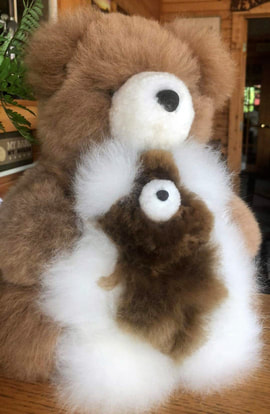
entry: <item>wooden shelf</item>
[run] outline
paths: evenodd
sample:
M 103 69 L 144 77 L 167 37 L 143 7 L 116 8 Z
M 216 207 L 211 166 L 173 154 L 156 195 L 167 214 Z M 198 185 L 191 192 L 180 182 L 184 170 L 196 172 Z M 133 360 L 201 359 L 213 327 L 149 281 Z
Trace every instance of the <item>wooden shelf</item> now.
M 22 171 L 15 173 L 11 169 L 10 174 L 0 177 L 0 198 L 3 198 L 5 194 L 6 194 L 10 187 L 14 185 L 18 179 L 25 171 Z M 33 130 L 35 130 L 37 125 L 37 117 L 27 111 L 17 107 L 10 105 L 8 105 L 9 108 L 25 116 L 25 117 L 31 124 Z M 6 132 L 12 132 L 16 131 L 16 129 L 5 113 L 4 109 L 0 104 L 0 120 L 3 124 Z M 36 114 L 37 114 L 37 101 L 21 100 L 17 101 L 28 108 Z M 34 160 L 38 159 L 39 150 L 39 146 L 34 144 L 33 149 Z M 1 132 L 0 134 L 0 140 L 1 138 Z

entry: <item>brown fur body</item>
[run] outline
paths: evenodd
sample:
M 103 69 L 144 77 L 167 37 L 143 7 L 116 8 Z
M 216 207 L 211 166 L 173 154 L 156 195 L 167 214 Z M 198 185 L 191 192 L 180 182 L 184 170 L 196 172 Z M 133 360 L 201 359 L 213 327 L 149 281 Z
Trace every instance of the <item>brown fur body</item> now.
M 142 336 L 154 346 L 163 352 L 175 357 L 182 357 L 188 353 L 202 341 L 205 333 L 204 317 L 219 304 L 226 295 L 226 289 L 221 281 L 217 279 L 218 263 L 218 255 L 215 247 L 210 244 L 210 235 L 213 225 L 213 216 L 204 203 L 180 185 L 177 171 L 169 154 L 162 151 L 149 151 L 143 158 L 143 172 L 137 180 L 133 194 L 115 204 L 100 220 L 101 227 L 117 245 L 119 252 L 119 260 L 113 275 L 100 281 L 101 287 L 110 288 L 120 282 L 124 288 L 117 311 L 117 319 L 121 326 L 136 334 Z M 173 180 L 178 187 L 181 195 L 181 205 L 178 212 L 167 222 L 155 222 L 149 219 L 141 209 L 137 198 L 146 183 L 155 178 L 160 179 Z
M 58 332 L 56 328 L 49 331 L 54 338 L 37 347 L 41 337 L 47 336 L 47 323 L 37 309 L 33 312 L 25 312 L 26 307 L 31 307 L 36 295 L 28 295 L 28 289 L 38 292 L 41 273 L 44 267 L 57 252 L 70 247 L 78 236 L 78 227 L 73 209 L 72 178 L 80 152 L 92 141 L 99 141 L 109 134 L 109 112 L 111 100 L 111 91 L 116 90 L 131 76 L 142 71 L 163 71 L 173 73 L 185 82 L 192 95 L 195 112 L 191 133 L 204 143 L 210 139 L 214 108 L 219 108 L 231 92 L 234 69 L 228 53 L 222 45 L 219 38 L 207 33 L 198 35 L 194 25 L 187 21 L 171 23 L 163 27 L 156 22 L 137 17 L 131 17 L 114 14 L 108 16 L 89 9 L 62 18 L 55 24 L 44 25 L 33 37 L 26 60 L 29 70 L 29 79 L 39 101 L 39 112 L 38 135 L 42 145 L 42 151 L 39 164 L 26 174 L 5 198 L 0 210 L 0 227 L 1 231 L 0 246 L 1 289 L 0 310 L 1 318 L 0 357 L 1 368 L 5 375 L 31 380 L 48 377 L 52 365 L 50 361 L 45 365 L 36 361 L 47 361 L 51 358 Z M 25 300 L 17 301 L 17 292 L 23 297 L 25 291 Z M 25 325 L 30 334 L 25 336 Z M 248 221 L 255 220 L 249 216 Z
M 48 380 L 53 371 L 54 365 L 54 350 L 58 336 L 60 333 L 60 328 L 42 315 L 36 303 L 39 293 L 36 287 L 31 286 L 20 286 L 7 283 L 0 283 L 0 318 L 1 322 L 0 337 L 0 373 L 6 376 L 19 378 L 26 381 L 44 381 Z

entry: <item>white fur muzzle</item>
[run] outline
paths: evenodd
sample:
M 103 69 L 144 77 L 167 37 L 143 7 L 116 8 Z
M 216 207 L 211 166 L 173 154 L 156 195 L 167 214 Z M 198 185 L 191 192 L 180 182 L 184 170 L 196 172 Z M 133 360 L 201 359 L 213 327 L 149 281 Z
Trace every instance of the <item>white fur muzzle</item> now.
M 172 181 L 168 180 L 164 180 L 153 179 L 144 186 L 140 195 L 139 200 L 140 205 L 145 214 L 152 220 L 157 222 L 161 222 L 169 220 L 178 210 L 180 205 L 181 199 L 179 192 L 175 185 Z
M 142 72 L 131 77 L 113 96 L 110 114 L 110 123 L 112 136 L 116 139 L 124 142 L 128 142 L 140 149 L 159 148 L 169 148 L 185 140 L 188 136 L 194 117 L 194 110 L 191 96 L 185 84 L 173 74 L 160 72 Z M 173 98 L 179 99 L 178 105 L 174 102 Z

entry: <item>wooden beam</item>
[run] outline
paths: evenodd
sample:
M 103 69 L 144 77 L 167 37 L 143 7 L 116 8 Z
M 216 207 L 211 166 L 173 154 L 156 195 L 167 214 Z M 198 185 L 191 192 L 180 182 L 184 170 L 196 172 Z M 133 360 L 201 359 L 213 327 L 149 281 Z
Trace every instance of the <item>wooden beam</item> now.
M 173 4 L 178 3 L 203 3 L 222 2 L 225 0 L 188 0 L 190 1 L 184 0 L 162 0 L 162 3 L 166 4 L 169 3 L 175 3 Z M 226 0 L 229 1 L 231 0 Z
M 230 8 L 230 2 L 229 0 L 219 1 L 213 0 L 215 1 L 207 1 L 198 3 L 196 2 L 190 2 L 184 1 L 186 2 L 164 3 L 163 1 L 161 11 L 163 13 L 171 13 L 169 12 L 175 13 L 175 12 L 179 13 L 183 13 L 187 11 L 190 12 L 207 11 L 205 10 L 218 11 L 216 12 L 221 11 L 229 10 Z
M 237 13 L 241 13 L 242 16 L 246 16 L 248 18 L 252 18 L 252 15 L 257 18 L 258 17 L 269 17 L 270 9 L 270 2 L 263 4 L 244 12 L 234 12 Z

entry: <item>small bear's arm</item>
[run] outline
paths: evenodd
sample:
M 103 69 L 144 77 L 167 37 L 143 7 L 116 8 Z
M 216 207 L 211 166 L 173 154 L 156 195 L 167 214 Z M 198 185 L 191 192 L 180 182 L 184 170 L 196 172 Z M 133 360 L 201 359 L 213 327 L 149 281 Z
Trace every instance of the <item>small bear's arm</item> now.
M 17 184 L 4 199 L 0 209 L 0 227 L 1 231 L 0 246 L 0 273 L 4 281 L 26 286 L 37 284 L 44 267 L 57 252 L 70 247 L 78 234 L 75 214 L 72 209 L 72 198 L 66 194 L 65 186 L 61 179 L 61 174 L 53 171 L 40 162 L 36 167 L 27 171 Z
M 110 291 L 111 290 L 117 286 L 121 280 L 121 276 L 122 272 L 121 268 L 121 264 L 118 262 L 116 265 L 114 270 L 112 274 L 108 276 L 103 276 L 99 279 L 97 283 L 102 289 Z
M 252 212 L 245 202 L 236 195 L 234 195 L 230 203 L 230 207 L 232 212 L 233 219 L 238 225 L 241 230 L 245 240 L 245 243 L 251 256 L 255 257 L 258 253 L 261 242 L 261 234 L 259 226 Z

